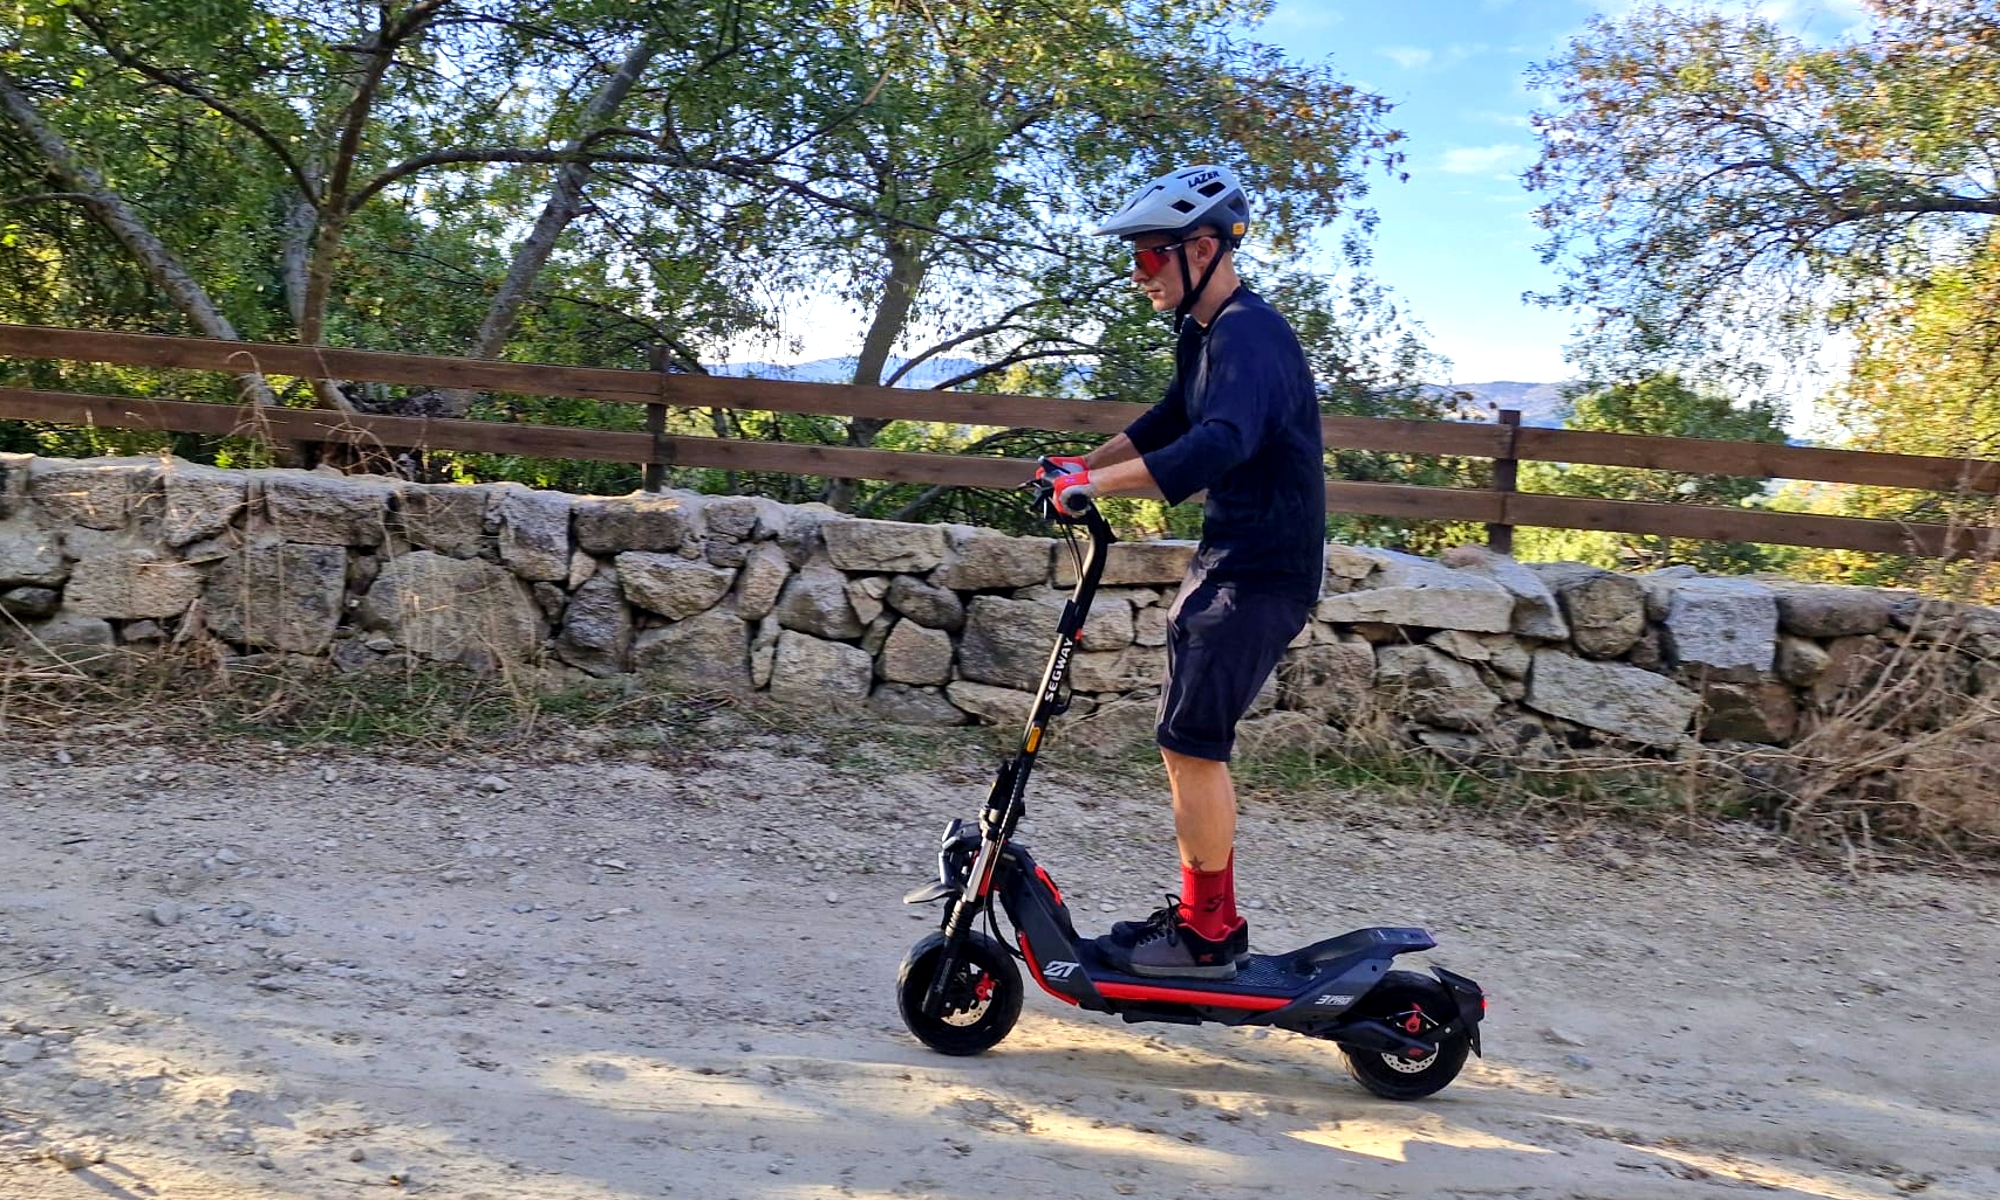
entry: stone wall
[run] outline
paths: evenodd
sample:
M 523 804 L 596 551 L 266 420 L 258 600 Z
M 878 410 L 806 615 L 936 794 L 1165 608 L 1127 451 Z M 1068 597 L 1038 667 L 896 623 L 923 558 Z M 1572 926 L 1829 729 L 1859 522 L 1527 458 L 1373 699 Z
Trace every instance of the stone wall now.
M 580 498 L 509 485 L 430 485 L 293 470 L 229 472 L 167 459 L 57 460 L 0 455 L 0 629 L 19 654 L 89 659 L 122 647 L 220 640 L 224 654 L 310 656 L 347 672 L 423 659 L 490 668 L 523 663 L 603 677 L 634 671 L 674 686 L 765 691 L 803 704 L 862 704 L 887 720 L 928 723 L 1019 720 L 1045 661 L 1073 568 L 1054 538 L 1016 538 L 978 529 L 847 519 L 822 507 L 686 493 Z M 1528 565 L 1468 547 L 1434 561 L 1394 552 L 1333 545 L 1321 602 L 1255 706 L 1250 727 L 1369 728 L 1442 750 L 1522 754 L 1601 743 L 1673 752 L 1696 741 L 1784 744 L 1855 689 L 1875 686 L 1916 648 L 1958 693 L 2000 694 L 2000 613 L 1897 593 L 1668 571 L 1634 577 L 1569 563 Z M 1163 668 L 1166 613 L 1192 548 L 1187 542 L 1116 545 L 1074 663 L 1075 718 L 1113 714 L 1143 733 Z

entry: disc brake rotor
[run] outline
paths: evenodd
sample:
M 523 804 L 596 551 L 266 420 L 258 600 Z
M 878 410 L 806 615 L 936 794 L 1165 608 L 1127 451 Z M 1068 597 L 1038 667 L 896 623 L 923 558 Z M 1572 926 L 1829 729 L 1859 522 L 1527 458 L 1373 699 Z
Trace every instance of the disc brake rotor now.
M 1413 1005 L 1409 1011 L 1388 1018 L 1386 1022 L 1413 1037 L 1438 1027 L 1438 1023 L 1422 1010 L 1421 1005 Z M 1383 1052 L 1379 1057 L 1393 1070 L 1402 1074 L 1419 1074 L 1430 1068 L 1438 1057 L 1435 1052 L 1418 1059 L 1412 1059 L 1402 1054 Z
M 953 986 L 948 989 L 944 1012 L 940 1015 L 944 1023 L 955 1026 L 970 1026 L 982 1019 L 990 1006 L 990 1000 L 996 981 L 988 972 L 980 971 L 974 976 L 969 968 L 962 968 Z

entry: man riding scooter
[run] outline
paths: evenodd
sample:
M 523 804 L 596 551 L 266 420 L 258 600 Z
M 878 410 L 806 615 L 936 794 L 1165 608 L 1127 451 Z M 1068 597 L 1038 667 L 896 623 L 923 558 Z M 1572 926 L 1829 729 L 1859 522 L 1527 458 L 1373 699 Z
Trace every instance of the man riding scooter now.
M 1249 952 L 1248 922 L 1238 913 L 1234 884 L 1235 796 L 1228 766 L 1238 722 L 1307 618 L 1321 587 L 1325 535 L 1323 446 L 1316 390 L 1305 355 L 1288 321 L 1239 281 L 1235 255 L 1250 223 L 1247 198 L 1231 171 L 1199 165 L 1176 171 L 1145 186 L 1094 233 L 1128 239 L 1133 255 L 1132 279 L 1158 312 L 1173 312 L 1177 337 L 1174 376 L 1161 400 L 1108 442 L 1080 458 L 1059 459 L 1054 496 L 1157 493 L 1173 504 L 1206 489 L 1202 538 L 1168 614 L 1167 664 L 1155 731 L 1170 783 L 1182 878 L 1181 892 L 1146 920 L 1120 922 L 1097 942 L 1107 962 L 1138 976 L 1230 979 Z

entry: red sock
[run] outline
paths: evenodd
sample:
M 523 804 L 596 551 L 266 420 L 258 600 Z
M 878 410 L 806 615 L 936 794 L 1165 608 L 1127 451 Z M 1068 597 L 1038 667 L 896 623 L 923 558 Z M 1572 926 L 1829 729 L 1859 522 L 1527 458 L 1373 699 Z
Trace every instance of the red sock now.
M 1218 871 L 1204 871 L 1182 864 L 1183 884 L 1182 909 L 1184 919 L 1190 928 L 1203 938 L 1213 941 L 1222 939 L 1239 919 L 1234 903 L 1233 854 L 1223 869 Z

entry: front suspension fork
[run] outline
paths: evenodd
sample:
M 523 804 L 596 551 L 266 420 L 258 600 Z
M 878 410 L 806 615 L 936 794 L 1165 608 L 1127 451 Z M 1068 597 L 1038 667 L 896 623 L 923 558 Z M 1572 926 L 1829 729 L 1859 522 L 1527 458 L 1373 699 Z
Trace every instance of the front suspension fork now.
M 989 836 L 984 839 L 959 895 L 951 901 L 951 908 L 943 924 L 944 943 L 940 951 L 937 967 L 927 989 L 922 1008 L 925 1017 L 934 1020 L 941 1018 L 950 979 L 955 971 L 965 943 L 980 912 L 989 901 L 991 878 L 998 870 L 999 842 Z
M 955 972 L 976 915 L 977 904 L 955 899 L 944 926 L 944 943 L 940 950 L 936 968 L 925 995 L 921 1011 L 927 1019 L 937 1020 L 942 1018 L 949 983 Z

